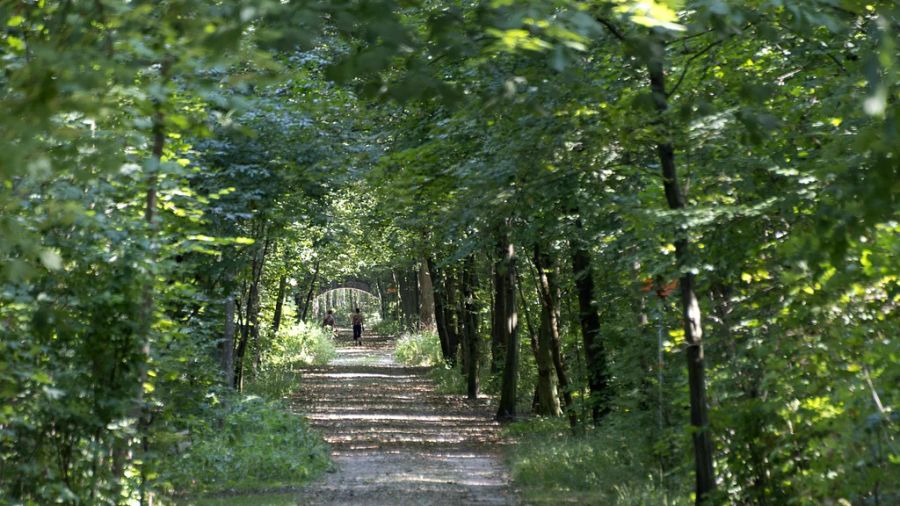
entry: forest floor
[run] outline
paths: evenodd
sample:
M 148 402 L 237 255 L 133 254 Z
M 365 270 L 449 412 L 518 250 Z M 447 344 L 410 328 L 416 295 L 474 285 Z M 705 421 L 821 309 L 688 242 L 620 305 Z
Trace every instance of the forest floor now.
M 438 394 L 424 367 L 406 367 L 393 360 L 394 338 L 371 336 L 364 337 L 362 346 L 354 346 L 349 335 L 341 331 L 338 337 L 337 357 L 327 365 L 304 367 L 300 388 L 292 398 L 293 410 L 307 417 L 331 445 L 335 469 L 317 481 L 302 488 L 276 495 L 232 497 L 230 504 L 265 505 L 365 505 L 369 506 L 440 505 L 511 505 L 520 503 L 509 483 L 508 473 L 502 461 L 502 439 L 488 399 L 469 401 L 461 397 Z

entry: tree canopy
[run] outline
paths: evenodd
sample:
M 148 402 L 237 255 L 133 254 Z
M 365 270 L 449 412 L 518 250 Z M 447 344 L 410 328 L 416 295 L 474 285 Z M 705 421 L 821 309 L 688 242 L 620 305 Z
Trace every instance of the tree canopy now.
M 194 434 L 251 384 L 261 385 L 288 321 L 314 321 L 338 299 L 312 304 L 325 285 L 351 278 L 367 280 L 376 296 L 365 307 L 387 323 L 436 330 L 443 360 L 465 377 L 467 395 L 496 394 L 499 420 L 517 419 L 531 411 L 570 422 L 574 430 L 629 434 L 634 454 L 659 494 L 704 504 L 888 504 L 898 499 L 898 361 L 900 122 L 900 5 L 886 0 L 437 1 L 347 0 L 320 3 L 271 0 L 67 1 L 0 2 L 0 415 L 0 500 L 16 504 L 141 502 L 185 492 L 172 470 Z

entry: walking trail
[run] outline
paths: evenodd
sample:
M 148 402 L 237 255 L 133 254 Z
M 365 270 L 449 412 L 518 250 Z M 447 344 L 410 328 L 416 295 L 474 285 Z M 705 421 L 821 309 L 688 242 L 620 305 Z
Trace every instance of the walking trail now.
M 362 346 L 354 346 L 348 335 L 341 334 L 336 358 L 327 365 L 304 368 L 300 390 L 294 397 L 294 410 L 305 415 L 331 445 L 336 471 L 298 491 L 303 503 L 313 505 L 507 505 L 518 504 L 501 460 L 499 427 L 492 419 L 492 410 L 486 400 L 468 401 L 460 397 L 438 394 L 426 374 L 427 368 L 402 366 L 393 359 L 394 338 L 366 336 Z

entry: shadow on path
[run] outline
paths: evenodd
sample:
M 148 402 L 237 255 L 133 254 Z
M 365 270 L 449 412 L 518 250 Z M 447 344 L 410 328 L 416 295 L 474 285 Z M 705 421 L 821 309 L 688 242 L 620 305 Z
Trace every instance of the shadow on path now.
M 458 397 L 437 394 L 424 368 L 404 367 L 393 360 L 394 339 L 366 336 L 361 347 L 354 346 L 349 337 L 340 333 L 337 357 L 327 366 L 304 368 L 300 389 L 293 398 L 294 410 L 306 416 L 331 445 L 337 470 L 293 494 L 302 504 L 321 505 L 498 505 L 517 504 L 499 454 L 499 427 L 492 419 L 492 411 L 486 400 L 471 402 Z

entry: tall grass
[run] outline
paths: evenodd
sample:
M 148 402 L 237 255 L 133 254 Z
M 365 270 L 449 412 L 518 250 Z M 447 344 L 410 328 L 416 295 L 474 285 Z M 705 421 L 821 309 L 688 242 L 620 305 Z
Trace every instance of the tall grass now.
M 336 354 L 334 340 L 329 332 L 318 326 L 301 322 L 288 327 L 284 327 L 273 337 L 269 337 L 270 342 L 269 351 L 265 356 L 258 372 L 248 383 L 245 389 L 246 393 L 268 398 L 282 398 L 295 388 L 299 380 L 298 367 L 304 365 L 320 365 L 328 363 Z
M 305 419 L 292 413 L 282 399 L 297 388 L 300 378 L 299 366 L 326 363 L 337 354 L 331 334 L 316 326 L 300 323 L 282 329 L 274 336 L 267 336 L 269 352 L 264 356 L 259 369 L 247 382 L 242 396 L 230 391 L 209 394 L 210 404 L 203 417 L 192 418 L 190 424 L 177 434 L 180 440 L 172 442 L 173 454 L 165 456 L 161 477 L 167 490 L 175 496 L 195 496 L 199 494 L 262 489 L 301 485 L 330 466 L 329 449 L 319 434 L 312 430 Z
M 270 344 L 270 351 L 265 360 L 274 365 L 292 364 L 321 365 L 328 363 L 336 355 L 335 344 L 330 332 L 319 326 L 302 322 L 280 329 Z
M 595 429 L 589 428 L 576 435 L 571 431 L 563 418 L 535 418 L 512 424 L 506 428 L 506 434 L 516 440 L 517 444 L 510 447 L 508 458 L 513 480 L 522 491 L 527 504 L 552 504 L 561 503 L 627 505 L 659 505 L 678 506 L 690 504 L 690 478 L 684 480 L 657 475 L 652 457 L 631 428 L 621 426 L 614 420 L 608 420 L 603 427 Z M 669 481 L 664 485 L 660 479 Z
M 372 333 L 377 335 L 392 336 L 399 335 L 403 333 L 405 329 L 404 325 L 400 321 L 389 319 L 379 319 L 367 329 Z
M 405 334 L 397 341 L 394 354 L 396 359 L 403 364 L 417 366 L 431 366 L 441 364 L 443 361 L 440 343 L 438 336 L 433 332 L 424 332 L 420 333 L 409 333 Z
M 220 403 L 215 404 L 203 419 L 195 419 L 178 444 L 169 445 L 176 453 L 166 456 L 160 479 L 171 494 L 177 496 L 265 489 L 286 486 L 296 486 L 306 482 L 330 467 L 329 449 L 319 434 L 312 430 L 305 419 L 293 414 L 280 402 L 268 401 L 256 396 L 241 397 L 225 393 Z

